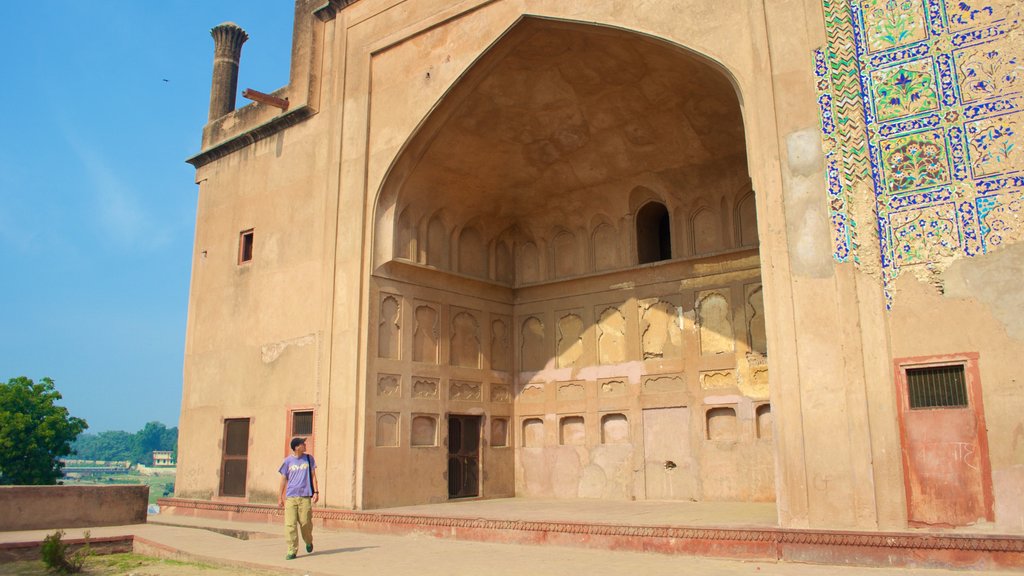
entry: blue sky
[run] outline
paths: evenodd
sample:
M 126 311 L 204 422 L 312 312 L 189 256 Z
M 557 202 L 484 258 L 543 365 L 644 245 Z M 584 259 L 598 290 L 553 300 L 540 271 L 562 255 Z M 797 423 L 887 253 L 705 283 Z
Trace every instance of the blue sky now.
M 235 21 L 251 36 L 243 48 L 239 87 L 269 92 L 288 83 L 293 2 L 289 0 L 57 0 L 53 2 L 5 2 L 0 11 L 0 60 L 4 70 L 1 94 L 5 104 L 0 129 L 0 381 L 20 376 L 53 378 L 72 414 L 87 419 L 91 432 L 138 429 L 151 419 L 177 426 L 180 409 L 183 355 L 197 192 L 193 168 L 183 161 L 197 152 L 207 115 L 213 50 L 209 29 L 222 21 Z

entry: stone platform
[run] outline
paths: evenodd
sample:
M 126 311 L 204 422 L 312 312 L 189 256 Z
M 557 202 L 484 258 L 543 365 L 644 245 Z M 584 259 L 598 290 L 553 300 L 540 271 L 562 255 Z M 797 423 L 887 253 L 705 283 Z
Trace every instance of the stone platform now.
M 457 502 L 369 511 L 314 508 L 314 522 L 325 528 L 391 535 L 423 535 L 460 540 L 512 544 L 540 544 L 761 561 L 908 568 L 951 568 L 980 570 L 1024 568 L 1024 536 L 986 533 L 983 526 L 971 531 L 858 531 L 786 529 L 777 527 L 774 505 L 737 503 L 616 502 L 585 500 L 501 499 Z M 272 505 L 228 503 L 170 498 L 160 500 L 162 522 L 173 522 L 173 516 L 192 517 L 247 522 L 282 523 L 282 510 Z

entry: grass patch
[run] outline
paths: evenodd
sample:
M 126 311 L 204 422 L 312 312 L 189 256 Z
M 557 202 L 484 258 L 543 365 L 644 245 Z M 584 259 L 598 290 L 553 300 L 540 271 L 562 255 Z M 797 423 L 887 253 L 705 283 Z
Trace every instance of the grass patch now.
M 162 575 L 185 576 L 198 573 L 204 576 L 243 576 L 267 574 L 258 570 L 224 567 L 201 563 L 156 558 L 133 553 L 114 554 L 87 557 L 82 574 L 89 576 L 126 576 L 131 574 L 146 575 Z M 38 576 L 48 573 L 46 565 L 40 560 L 0 563 L 0 576 Z

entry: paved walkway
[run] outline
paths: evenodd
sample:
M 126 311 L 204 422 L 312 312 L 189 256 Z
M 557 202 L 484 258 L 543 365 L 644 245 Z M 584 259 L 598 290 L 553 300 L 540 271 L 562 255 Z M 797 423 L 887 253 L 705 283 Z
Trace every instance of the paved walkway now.
M 166 555 L 215 564 L 263 569 L 277 573 L 316 576 L 367 574 L 435 576 L 458 574 L 530 575 L 535 576 L 575 574 L 614 575 L 677 576 L 681 574 L 782 576 L 903 576 L 911 573 L 932 576 L 963 576 L 971 571 L 890 569 L 756 562 L 745 562 L 630 552 L 623 552 L 547 546 L 529 546 L 458 541 L 419 536 L 391 536 L 320 530 L 315 531 L 316 549 L 312 555 L 303 554 L 293 561 L 284 561 L 285 543 L 278 527 L 263 523 L 232 522 L 174 516 L 155 516 L 145 525 L 91 528 L 92 537 L 133 534 L 157 545 Z M 49 531 L 0 532 L 0 542 L 40 541 Z M 85 529 L 68 529 L 66 538 L 81 538 Z M 993 576 L 1019 574 L 1010 572 L 987 572 Z

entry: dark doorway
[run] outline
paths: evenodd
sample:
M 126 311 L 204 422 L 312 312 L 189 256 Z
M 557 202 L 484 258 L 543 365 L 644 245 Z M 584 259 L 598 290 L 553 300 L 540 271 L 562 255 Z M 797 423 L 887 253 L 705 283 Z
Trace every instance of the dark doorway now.
M 480 445 L 481 417 L 475 416 L 448 414 L 448 474 L 449 498 L 456 498 L 475 497 L 479 495 L 479 449 Z
M 670 220 L 667 209 L 663 204 L 656 202 L 650 202 L 641 208 L 636 217 L 636 234 L 638 257 L 638 263 L 641 264 L 671 259 L 671 243 Z

